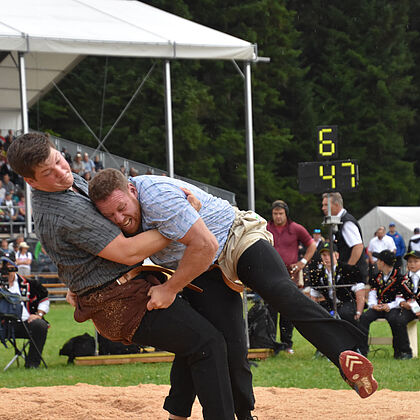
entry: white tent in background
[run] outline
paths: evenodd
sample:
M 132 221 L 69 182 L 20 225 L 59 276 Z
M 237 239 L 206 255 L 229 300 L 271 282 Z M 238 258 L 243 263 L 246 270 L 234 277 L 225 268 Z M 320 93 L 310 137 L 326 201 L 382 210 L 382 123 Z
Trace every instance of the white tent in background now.
M 93 55 L 135 57 L 151 57 L 171 59 L 212 59 L 253 61 L 257 59 L 256 46 L 248 42 L 187 20 L 137 1 L 117 0 L 14 0 L 1 3 L 0 24 L 0 128 L 21 128 L 20 123 L 21 104 L 18 68 L 18 52 L 25 53 L 25 60 L 27 100 L 29 107 L 52 87 L 51 82 L 59 80 L 86 55 Z
M 244 80 L 246 138 L 248 177 L 248 208 L 254 209 L 255 194 L 254 187 L 251 79 L 251 63 L 264 59 L 258 58 L 256 45 L 176 16 L 140 2 L 128 0 L 14 0 L 1 2 L 0 25 L 0 129 L 21 129 L 25 133 L 29 131 L 27 109 L 41 97 L 82 59 L 88 55 L 162 58 L 165 81 L 165 97 L 167 170 L 170 176 L 174 175 L 173 154 L 170 61 L 176 59 L 192 59 L 231 60 L 239 71 Z M 244 62 L 243 73 L 236 64 L 236 59 Z M 26 204 L 30 206 L 29 191 L 27 187 Z M 31 233 L 32 229 L 29 223 L 26 230 Z
M 397 230 L 403 238 L 407 246 L 410 238 L 413 234 L 414 228 L 420 227 L 420 207 L 404 207 L 382 206 L 377 206 L 358 220 L 362 230 L 364 241 L 364 245 L 367 246 L 370 240 L 379 226 L 385 226 L 388 232 L 389 223 L 394 222 Z

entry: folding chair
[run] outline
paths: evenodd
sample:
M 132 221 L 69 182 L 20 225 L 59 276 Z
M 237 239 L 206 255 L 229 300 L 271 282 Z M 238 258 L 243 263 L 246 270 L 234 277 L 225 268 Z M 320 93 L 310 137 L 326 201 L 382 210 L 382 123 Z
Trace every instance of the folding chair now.
M 8 342 L 14 349 L 15 353 L 13 357 L 4 368 L 3 371 L 5 371 L 16 361 L 19 367 L 19 357 L 26 361 L 28 346 L 32 344 L 40 357 L 40 358 L 46 369 L 47 366 L 38 348 L 35 343 L 25 322 L 0 315 L 1 322 L 2 324 L 2 328 L 4 332 L 4 337 L 1 339 L 6 348 Z M 27 336 L 23 338 L 23 343 L 20 349 L 17 340 L 22 338 L 15 336 L 15 327 L 18 323 L 22 323 Z
M 26 300 L 18 294 L 12 293 L 5 289 L 0 287 L 0 340 L 7 349 L 7 343 L 10 343 L 13 347 L 15 351 L 15 355 L 9 363 L 5 366 L 4 370 L 5 372 L 16 359 L 18 364 L 18 358 L 21 357 L 25 360 L 27 356 L 26 349 L 28 345 L 32 344 L 34 347 L 45 367 L 47 366 L 39 351 L 25 322 L 21 321 L 22 313 L 22 307 L 21 302 Z M 26 335 L 23 347 L 19 349 L 15 335 L 15 328 L 18 323 L 21 323 L 24 328 Z

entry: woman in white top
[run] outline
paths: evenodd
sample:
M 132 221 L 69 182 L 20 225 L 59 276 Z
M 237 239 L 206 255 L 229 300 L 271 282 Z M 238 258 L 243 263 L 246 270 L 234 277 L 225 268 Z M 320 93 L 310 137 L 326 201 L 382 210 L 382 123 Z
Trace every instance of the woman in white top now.
M 20 243 L 19 248 L 16 254 L 16 263 L 18 267 L 18 273 L 23 276 L 31 274 L 31 270 L 32 256 L 31 252 L 28 251 L 29 247 L 27 243 L 24 242 Z

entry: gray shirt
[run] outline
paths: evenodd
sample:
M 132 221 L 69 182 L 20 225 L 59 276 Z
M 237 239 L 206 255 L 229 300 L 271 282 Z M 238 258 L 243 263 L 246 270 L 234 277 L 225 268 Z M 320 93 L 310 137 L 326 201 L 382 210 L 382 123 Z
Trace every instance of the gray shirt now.
M 100 214 L 88 198 L 88 185 L 86 181 L 74 173 L 74 185 L 87 195 L 80 194 L 70 190 L 59 192 L 45 192 L 34 189 L 32 194 L 33 214 L 36 234 L 47 253 L 57 266 L 60 280 L 66 283 L 72 292 L 79 293 L 98 286 L 115 279 L 128 271 L 130 267 L 107 260 L 96 255 L 121 233 L 119 228 Z

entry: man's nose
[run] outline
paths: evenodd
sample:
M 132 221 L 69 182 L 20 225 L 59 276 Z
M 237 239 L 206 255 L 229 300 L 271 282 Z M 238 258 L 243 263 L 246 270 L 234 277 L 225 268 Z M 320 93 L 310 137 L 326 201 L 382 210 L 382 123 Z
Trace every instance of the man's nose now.
M 122 223 L 124 219 L 124 216 L 120 213 L 115 213 L 114 218 L 115 223 L 118 224 Z

